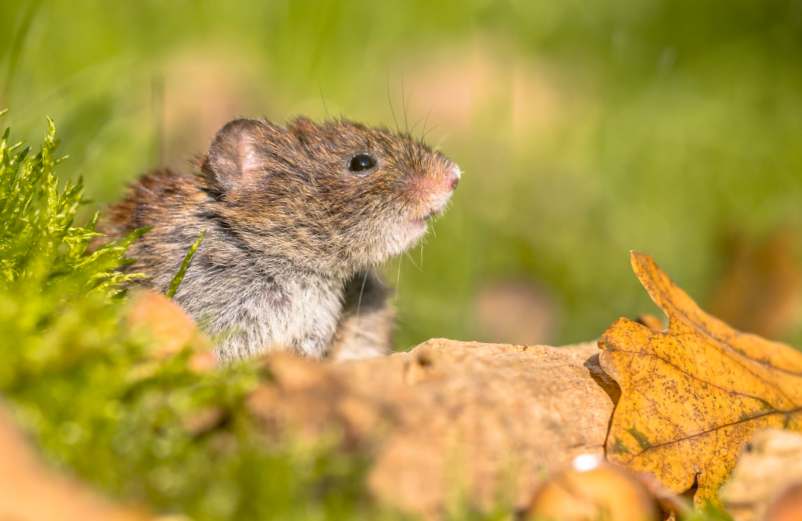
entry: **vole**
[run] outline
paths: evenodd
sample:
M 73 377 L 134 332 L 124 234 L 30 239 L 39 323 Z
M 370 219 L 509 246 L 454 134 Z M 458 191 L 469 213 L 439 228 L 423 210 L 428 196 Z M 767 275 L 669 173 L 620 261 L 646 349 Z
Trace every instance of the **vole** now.
M 388 300 L 390 293 L 374 269 L 382 262 L 409 249 L 426 233 L 429 220 L 443 211 L 460 179 L 461 169 L 447 157 L 408 135 L 345 120 L 315 122 L 302 116 L 282 126 L 263 119 L 236 119 L 226 124 L 214 138 L 197 172 L 186 175 L 163 170 L 148 174 L 132 185 L 125 200 L 111 207 L 99 229 L 114 238 L 146 226 L 150 230 L 128 250 L 133 262 L 127 269 L 146 274 L 145 285 L 164 292 L 192 244 L 203 231 L 204 237 L 174 297 L 177 302 L 218 340 L 217 353 L 222 360 L 243 359 L 272 349 L 288 349 L 309 357 L 363 358 L 389 352 L 393 316 Z

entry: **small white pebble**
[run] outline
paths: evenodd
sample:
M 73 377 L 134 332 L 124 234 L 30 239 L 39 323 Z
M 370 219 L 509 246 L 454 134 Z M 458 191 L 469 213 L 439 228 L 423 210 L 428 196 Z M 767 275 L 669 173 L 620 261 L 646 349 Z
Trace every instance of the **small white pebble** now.
M 581 454 L 573 459 L 572 464 L 573 468 L 577 471 L 584 472 L 592 470 L 598 467 L 601 461 L 599 456 L 592 454 Z

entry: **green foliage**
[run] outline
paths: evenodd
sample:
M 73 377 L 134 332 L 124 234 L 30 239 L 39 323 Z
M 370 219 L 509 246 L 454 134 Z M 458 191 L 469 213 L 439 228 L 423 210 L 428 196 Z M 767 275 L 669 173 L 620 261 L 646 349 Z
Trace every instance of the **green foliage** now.
M 682 521 L 732 521 L 732 516 L 718 508 L 711 505 L 706 505 L 706 506 L 696 510 L 690 514 L 682 517 Z
M 168 288 L 166 295 L 171 298 L 175 296 L 175 294 L 183 279 L 191 263 L 192 259 L 200 246 L 204 238 L 204 231 L 199 236 L 190 247 L 181 263 L 177 272 L 171 281 Z
M 215 129 L 227 116 L 264 114 L 278 121 L 302 113 L 314 117 L 343 114 L 370 123 L 393 124 L 392 102 L 400 120 L 428 121 L 430 139 L 458 162 L 466 173 L 448 213 L 437 224 L 437 236 L 390 271 L 399 288 L 399 348 L 436 336 L 504 341 L 481 329 L 474 300 L 485 284 L 499 279 L 532 282 L 544 293 L 558 322 L 550 335 L 532 340 L 559 344 L 594 338 L 617 316 L 641 314 L 649 305 L 630 276 L 626 260 L 629 249 L 648 251 L 705 305 L 731 255 L 721 244 L 730 231 L 752 241 L 781 225 L 790 225 L 802 246 L 798 201 L 802 199 L 802 75 L 799 63 L 802 22 L 797 1 L 710 0 L 524 1 L 371 2 L 364 0 L 229 1 L 193 0 L 127 2 L 105 10 L 97 0 L 0 1 L 0 104 L 14 107 L 14 127 L 35 136 L 41 112 L 56 115 L 75 160 L 63 166 L 62 174 L 86 173 L 86 192 L 101 204 L 118 198 L 126 183 L 147 169 L 168 164 L 183 168 L 188 157 L 204 151 Z M 802 343 L 802 319 L 789 325 L 784 339 Z
M 67 183 L 62 189 L 53 172 L 60 159 L 53 156 L 56 145 L 54 123 L 48 119 L 48 131 L 40 151 L 30 158 L 30 148 L 19 143 L 9 144 L 10 129 L 6 129 L 0 142 L 0 283 L 7 287 L 36 280 L 48 286 L 76 282 L 82 290 L 103 292 L 135 277 L 112 271 L 121 264 L 123 253 L 134 236 L 90 253 L 86 252 L 90 243 L 97 235 L 94 230 L 97 213 L 85 227 L 72 224 L 82 197 L 82 183 Z
M 61 185 L 55 175 L 55 132 L 51 121 L 41 151 L 32 155 L 20 144 L 10 145 L 8 130 L 0 143 L 0 267 L 0 394 L 9 403 L 16 418 L 34 437 L 52 461 L 116 496 L 144 502 L 159 511 L 185 513 L 198 520 L 257 519 L 328 519 L 358 517 L 373 508 L 366 500 L 361 478 L 363 465 L 359 458 L 347 457 L 327 447 L 303 447 L 288 440 L 278 444 L 262 438 L 243 406 L 243 399 L 259 378 L 254 367 L 246 364 L 204 374 L 195 373 L 188 366 L 189 351 L 159 363 L 149 358 L 149 345 L 124 327 L 125 300 L 119 297 L 120 285 L 132 277 L 116 271 L 123 265 L 125 246 L 132 239 L 88 249 L 96 234 L 93 216 L 87 224 L 76 224 L 76 214 L 81 203 L 81 183 Z M 187 421 L 210 410 L 218 410 L 224 419 L 224 426 L 203 434 L 194 433 Z

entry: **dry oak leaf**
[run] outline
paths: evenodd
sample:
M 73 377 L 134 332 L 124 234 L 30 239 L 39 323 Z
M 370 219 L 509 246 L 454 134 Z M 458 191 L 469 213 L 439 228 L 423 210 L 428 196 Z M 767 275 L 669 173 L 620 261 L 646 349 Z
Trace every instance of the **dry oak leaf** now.
M 662 309 L 669 319 L 668 329 L 660 332 L 625 318 L 617 320 L 599 340 L 601 367 L 621 386 L 621 395 L 614 411 L 606 443 L 607 458 L 638 471 L 651 473 L 668 488 L 678 493 L 689 490 L 695 483 L 699 486 L 694 497 L 697 506 L 709 502 L 718 503 L 717 491 L 734 467 L 741 448 L 757 430 L 773 427 L 802 431 L 802 354 L 789 346 L 737 331 L 721 321 L 707 314 L 659 268 L 650 256 L 631 253 L 632 269 L 653 301 Z

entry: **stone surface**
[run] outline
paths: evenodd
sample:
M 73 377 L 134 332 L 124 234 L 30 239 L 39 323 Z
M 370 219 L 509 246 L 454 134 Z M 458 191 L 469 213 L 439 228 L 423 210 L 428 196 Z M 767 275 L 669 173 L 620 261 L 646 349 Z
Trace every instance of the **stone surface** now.
M 197 372 L 211 371 L 217 364 L 212 342 L 199 328 L 189 315 L 171 299 L 158 292 L 150 290 L 137 290 L 132 294 L 126 318 L 128 326 L 148 339 L 151 347 L 148 357 L 154 363 L 175 355 L 185 349 L 193 350 L 190 360 L 190 367 Z
M 802 502 L 799 491 L 794 492 L 802 483 L 802 435 L 794 432 L 773 429 L 758 432 L 741 455 L 729 480 L 721 490 L 719 495 L 727 511 L 738 521 L 749 521 L 765 519 L 780 519 L 779 514 L 775 518 L 768 515 L 770 510 L 779 510 L 781 502 L 789 503 L 793 495 L 797 497 L 793 505 L 787 504 L 781 506 L 785 510 L 793 508 L 797 519 L 802 519 Z
M 10 418 L 4 411 L 0 411 L 0 520 L 27 521 L 55 520 L 68 521 L 144 521 L 152 518 L 143 513 L 117 506 L 91 491 L 84 486 L 57 473 L 47 467 L 29 445 L 22 435 L 13 425 Z
M 503 497 L 522 507 L 530 500 L 537 486 L 552 471 L 564 466 L 581 453 L 602 454 L 616 387 L 598 368 L 596 343 L 564 347 L 503 345 L 433 339 L 408 352 L 375 359 L 334 364 L 318 363 L 277 354 L 264 359 L 273 378 L 252 394 L 249 407 L 269 430 L 281 425 L 313 437 L 333 428 L 341 432 L 346 445 L 369 450 L 374 462 L 369 477 L 370 488 L 383 501 L 402 509 L 427 514 L 442 513 L 449 501 L 463 494 L 478 506 L 487 506 Z
M 608 519 L 618 521 L 658 521 L 663 519 L 656 498 L 640 477 L 619 466 L 607 463 L 596 457 L 581 456 L 574 460 L 572 467 L 557 473 L 539 488 L 527 512 L 526 519 L 537 520 L 581 521 Z

